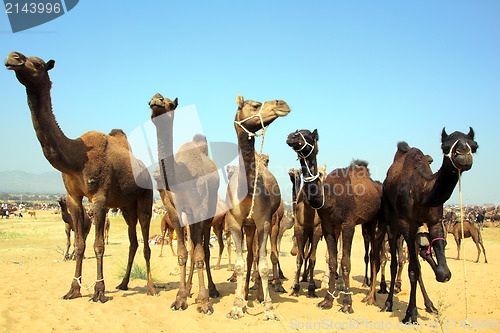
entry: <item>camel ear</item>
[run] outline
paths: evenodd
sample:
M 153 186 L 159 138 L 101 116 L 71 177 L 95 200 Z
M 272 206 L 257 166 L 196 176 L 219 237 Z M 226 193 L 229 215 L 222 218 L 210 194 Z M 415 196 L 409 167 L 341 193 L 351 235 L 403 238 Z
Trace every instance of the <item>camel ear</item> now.
M 444 142 L 448 136 L 448 134 L 446 132 L 444 126 L 441 134 L 441 141 Z
M 467 136 L 470 138 L 468 139 L 474 140 L 474 136 L 475 134 L 473 129 L 471 128 L 473 127 L 469 127 L 470 129 L 470 130 Z
M 55 65 L 55 61 L 53 60 L 49 60 L 46 64 L 46 70 L 48 71 L 52 69 L 52 67 L 53 69 Z
M 170 106 L 169 104 L 171 110 L 175 110 L 177 108 L 178 104 L 178 98 L 176 98 L 171 104 L 170 102 Z
M 315 129 L 312 134 L 313 139 L 316 141 L 320 140 L 319 139 L 319 136 L 317 130 L 318 129 Z
M 244 100 L 242 96 L 241 95 L 237 95 L 236 103 L 238 104 L 239 108 L 243 108 L 244 102 Z

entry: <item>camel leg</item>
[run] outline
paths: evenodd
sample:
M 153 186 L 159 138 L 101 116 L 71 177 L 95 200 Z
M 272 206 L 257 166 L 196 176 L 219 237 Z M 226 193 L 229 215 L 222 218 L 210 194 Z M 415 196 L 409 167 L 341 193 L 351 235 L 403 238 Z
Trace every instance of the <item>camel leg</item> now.
M 295 243 L 297 248 L 296 267 L 296 272 L 292 289 L 290 296 L 294 296 L 298 297 L 300 293 L 300 285 L 299 280 L 302 267 L 304 260 L 304 255 L 305 243 L 303 238 L 304 234 L 303 230 L 297 228 L 294 232 L 295 238 Z
M 380 267 L 381 275 L 380 288 L 378 292 L 380 294 L 388 294 L 387 287 L 385 272 L 385 268 L 387 263 L 387 255 L 384 247 L 382 250 L 383 254 L 380 255 Z
M 317 287 L 316 286 L 314 278 L 314 271 L 316 259 L 317 247 L 319 242 L 320 236 L 319 234 L 314 234 L 313 232 L 310 251 L 309 256 L 309 277 L 308 294 L 308 298 L 317 298 L 315 291 Z
M 363 281 L 362 287 L 369 287 L 370 285 L 370 280 L 368 276 L 369 267 L 370 251 L 370 237 L 368 233 L 369 231 L 369 226 L 366 226 L 366 223 L 362 225 L 362 232 L 364 243 L 365 253 L 364 257 L 365 267 L 365 275 Z
M 422 275 L 420 274 L 418 281 L 424 300 L 424 303 L 426 312 L 431 313 L 436 313 L 438 312 L 436 308 L 434 307 L 433 303 L 430 299 L 426 291 L 423 281 Z
M 480 245 L 482 249 L 485 259 L 485 263 L 487 263 L 487 260 L 485 250 L 483 243 L 481 234 L 478 234 L 478 242 Z
M 71 228 L 68 223 L 65 223 L 65 231 L 67 238 L 66 250 L 64 254 L 63 260 L 65 261 L 70 260 L 69 252 L 71 245 Z M 74 237 L 76 237 L 76 233 L 75 232 Z M 74 250 L 72 256 L 73 256 L 75 252 Z
M 341 264 L 342 276 L 344 283 L 344 290 L 343 307 L 338 311 L 351 314 L 354 312 L 352 308 L 352 300 L 350 288 L 350 280 L 351 260 L 350 256 L 351 252 L 352 241 L 354 233 L 354 227 L 345 227 L 342 231 L 342 255 Z
M 258 266 L 260 278 L 262 282 L 264 313 L 263 320 L 278 320 L 274 313 L 274 309 L 272 303 L 269 291 L 268 280 L 268 274 L 269 272 L 267 264 L 267 238 L 270 233 L 271 223 L 271 219 L 265 221 L 263 226 L 257 230 L 258 242 L 259 247 L 258 252 Z
M 162 254 L 164 243 L 166 233 L 168 228 L 166 226 L 162 231 L 162 241 L 160 250 L 160 254 L 159 257 L 160 257 L 164 256 Z
M 276 292 L 282 293 L 286 292 L 282 285 L 280 278 L 278 266 L 279 264 L 278 238 L 279 232 L 279 222 L 273 225 L 271 231 L 271 236 L 270 240 L 271 246 L 271 258 L 273 273 L 273 285 Z
M 404 236 L 406 243 L 408 247 L 409 261 L 409 265 L 408 270 L 411 289 L 410 290 L 410 298 L 407 309 L 406 314 L 402 321 L 405 324 L 410 322 L 415 324 L 417 321 L 418 311 L 416 305 L 416 293 L 417 283 L 420 276 L 420 269 L 418 261 L 415 237 L 417 230 L 416 226 L 409 226 L 407 230 L 403 230 L 402 234 Z M 404 222 L 399 224 L 404 226 Z
M 457 246 L 457 260 L 460 260 L 460 249 L 461 241 L 461 237 L 457 235 L 455 235 L 455 239 Z
M 177 216 L 171 217 L 172 225 L 173 223 L 177 236 L 177 248 L 178 264 L 180 268 L 180 284 L 176 299 L 172 304 L 171 307 L 172 310 L 184 310 L 188 308 L 187 300 L 189 293 L 186 287 L 186 266 L 188 258 L 188 251 L 186 245 L 186 238 L 184 232 L 184 230 L 181 225 L 179 218 Z
M 232 214 L 228 213 L 226 218 L 229 220 L 228 224 L 230 227 L 231 234 L 234 240 L 235 245 L 236 257 L 234 272 L 237 278 L 237 284 L 235 294 L 235 298 L 232 309 L 227 315 L 228 318 L 238 319 L 244 316 L 243 311 L 246 306 L 244 294 L 244 286 L 243 282 L 244 268 L 245 266 L 243 256 L 243 232 L 241 228 L 237 223 L 235 219 Z
M 107 197 L 104 195 L 97 195 L 92 201 L 94 215 L 95 231 L 94 250 L 97 263 L 97 277 L 94 289 L 94 294 L 90 301 L 103 303 L 110 299 L 105 296 L 105 286 L 103 272 L 103 258 L 105 249 L 104 238 L 104 232 L 106 220 L 107 204 Z M 136 222 L 131 224 L 133 224 L 135 229 Z M 147 238 L 144 242 L 147 243 Z
M 198 273 L 199 288 L 198 297 L 196 298 L 197 306 L 197 311 L 204 314 L 213 314 L 213 308 L 210 303 L 209 294 L 204 282 L 204 266 L 206 262 L 206 246 L 204 246 L 203 241 L 204 236 L 209 236 L 211 220 L 206 220 L 199 223 L 190 224 L 191 228 L 191 237 L 193 248 L 193 261 Z M 206 239 L 206 244 L 208 247 L 208 239 Z M 215 290 L 215 285 L 212 286 Z M 201 220 L 198 217 L 197 220 Z M 209 265 L 208 261 L 206 265 Z M 194 220 L 190 220 L 190 222 Z
M 378 271 L 381 269 L 382 255 L 383 253 L 386 262 L 385 249 L 385 232 L 381 231 L 377 231 L 376 224 L 376 220 L 368 223 L 365 228 L 370 239 L 372 249 L 369 254 L 370 254 L 370 259 L 371 281 L 369 285 L 369 290 L 366 296 L 363 298 L 362 302 L 366 302 L 367 305 L 372 305 L 376 304 L 376 283 Z M 382 274 L 383 278 L 381 279 L 385 280 L 385 276 L 386 275 Z
M 219 270 L 220 268 L 220 264 L 223 252 L 224 246 L 223 238 L 222 236 L 223 232 L 222 227 L 222 223 L 218 225 L 213 227 L 213 230 L 216 235 L 219 247 L 219 254 L 217 262 L 214 268 L 215 270 Z
M 233 269 L 231 262 L 231 251 L 232 253 L 231 244 L 231 233 L 229 232 L 227 232 L 226 235 L 227 248 L 228 256 L 228 266 L 227 270 L 230 271 L 234 270 Z
M 127 207 L 121 209 L 125 220 L 128 226 L 129 246 L 129 253 L 127 267 L 125 275 L 122 281 L 116 288 L 122 290 L 128 290 L 128 285 L 131 272 L 135 255 L 138 247 L 137 235 L 136 231 L 137 217 L 137 211 L 135 207 Z
M 390 267 L 391 273 L 391 281 L 388 296 L 384 305 L 381 311 L 384 312 L 393 312 L 393 298 L 395 289 L 395 285 L 398 267 L 397 248 L 397 239 L 399 231 L 393 229 L 393 237 L 389 236 L 388 239 L 389 244 L 389 248 L 391 255 L 391 263 Z
M 207 277 L 208 283 L 209 297 L 213 298 L 217 298 L 221 296 L 216 287 L 213 281 L 210 266 L 210 231 L 212 223 L 212 219 L 207 219 L 209 220 L 204 221 L 204 228 L 203 232 L 204 238 L 203 246 L 204 252 L 204 257 L 206 268 Z M 221 229 L 221 233 L 217 236 L 219 240 L 220 238 L 219 244 L 222 243 L 222 247 L 219 253 L 219 261 L 222 254 L 223 247 L 222 231 Z
M 333 305 L 334 296 L 333 296 L 336 289 L 336 282 L 337 260 L 337 237 L 333 230 L 333 226 L 327 226 L 323 225 L 323 231 L 328 251 L 329 280 L 329 283 L 327 293 L 323 301 L 320 302 L 317 306 L 322 309 L 331 309 Z
M 310 241 L 309 237 L 305 237 L 305 239 L 303 235 L 304 248 L 303 252 L 304 266 L 304 271 L 303 273 L 301 282 L 307 282 L 308 280 L 308 266 L 309 262 L 310 246 Z
M 137 207 L 138 212 L 137 213 L 142 234 L 144 242 L 144 246 L 143 249 L 147 272 L 148 281 L 147 284 L 147 295 L 158 295 L 154 285 L 152 277 L 150 262 L 151 255 L 151 251 L 148 240 L 149 240 L 149 236 L 150 224 L 152 212 L 152 193 L 151 196 L 146 199 L 139 199 Z M 163 244 L 163 237 L 162 242 Z
M 401 236 L 397 238 L 396 242 L 398 257 L 398 269 L 395 284 L 395 292 L 396 294 L 401 292 L 402 288 L 402 276 L 406 259 L 407 259 L 404 252 L 404 238 Z
M 244 288 L 244 300 L 248 300 L 249 287 L 250 277 L 252 269 L 251 269 L 254 263 L 254 242 L 255 230 L 255 226 L 244 226 L 243 228 L 245 232 L 246 236 L 247 250 L 247 270 Z M 254 269 L 255 272 L 255 266 Z
M 67 197 L 67 202 L 68 210 L 72 216 L 75 229 L 75 238 L 76 258 L 75 273 L 71 285 L 69 292 L 63 296 L 63 299 L 72 299 L 77 298 L 82 296 L 80 291 L 80 287 L 82 270 L 82 266 L 85 249 L 85 238 L 83 230 L 83 212 L 82 197 L 73 197 L 68 192 Z
M 171 250 L 173 256 L 177 256 L 177 255 L 174 250 L 173 245 L 173 237 L 174 229 L 170 229 L 168 230 L 169 236 L 169 243 Z

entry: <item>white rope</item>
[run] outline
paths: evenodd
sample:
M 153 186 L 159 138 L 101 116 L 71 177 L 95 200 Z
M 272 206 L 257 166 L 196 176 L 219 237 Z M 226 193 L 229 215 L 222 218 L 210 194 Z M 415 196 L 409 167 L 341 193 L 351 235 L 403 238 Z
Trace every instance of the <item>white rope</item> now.
M 455 164 L 453 160 L 453 150 L 456 145 L 457 144 L 459 140 L 456 140 L 452 146 L 449 152 L 450 153 L 443 155 L 449 158 L 453 166 L 460 172 L 460 170 Z M 472 150 L 469 144 L 466 141 L 466 144 L 469 149 L 470 154 L 473 156 Z
M 96 280 L 89 286 L 87 287 L 82 284 L 80 280 L 81 280 L 81 276 L 79 277 L 74 277 L 74 280 L 76 280 L 81 288 L 88 290 L 93 287 L 96 283 L 104 281 L 104 279 Z
M 256 137 L 260 136 L 264 134 L 266 128 L 263 121 L 261 114 L 263 107 L 266 102 L 265 102 L 263 103 L 262 103 L 261 107 L 258 113 L 250 116 L 240 121 L 235 121 L 235 124 L 239 125 L 247 134 L 250 141 L 251 137 Z M 242 124 L 248 120 L 253 118 L 255 117 L 259 117 L 263 131 L 259 134 L 258 135 L 252 132 L 245 128 Z

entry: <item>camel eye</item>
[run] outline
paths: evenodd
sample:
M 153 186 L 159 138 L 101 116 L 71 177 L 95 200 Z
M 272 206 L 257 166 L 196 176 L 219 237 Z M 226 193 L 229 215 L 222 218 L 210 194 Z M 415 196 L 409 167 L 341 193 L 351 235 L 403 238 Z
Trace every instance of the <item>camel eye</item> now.
M 251 106 L 255 109 L 259 109 L 257 108 L 261 105 L 257 104 L 255 104 Z

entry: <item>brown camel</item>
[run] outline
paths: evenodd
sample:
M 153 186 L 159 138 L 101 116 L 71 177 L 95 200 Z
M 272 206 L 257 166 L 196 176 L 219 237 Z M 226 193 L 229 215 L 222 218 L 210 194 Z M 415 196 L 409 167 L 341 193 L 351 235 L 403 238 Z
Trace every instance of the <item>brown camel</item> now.
M 36 216 L 36 212 L 34 211 L 29 211 L 28 214 L 29 215 L 32 217 L 36 219 L 37 217 Z
M 291 294 L 293 296 L 299 296 L 301 290 L 299 281 L 302 265 L 305 259 L 306 262 L 302 281 L 306 282 L 309 276 L 308 297 L 317 297 L 315 292 L 316 286 L 314 279 L 314 270 L 316 259 L 316 254 L 317 246 L 322 235 L 321 222 L 318 214 L 310 204 L 305 193 L 304 189 L 300 187 L 301 183 L 301 175 L 299 170 L 295 169 L 290 169 L 289 174 L 292 185 L 293 215 L 294 217 L 294 238 L 297 249 L 297 268 Z M 326 173 L 326 166 L 323 171 L 324 176 Z M 309 246 L 306 255 L 306 244 Z
M 483 243 L 481 234 L 478 228 L 474 224 L 467 221 L 463 221 L 464 228 L 463 232 L 464 238 L 469 238 L 470 236 L 476 245 L 478 253 L 476 262 L 478 264 L 481 252 L 480 246 L 481 246 L 485 259 L 485 263 L 487 263 L 487 260 Z M 462 232 L 461 223 L 457 222 L 452 228 L 449 232 L 453 234 L 457 245 L 457 260 L 461 259 L 460 258 L 460 248 L 462 237 Z
M 383 310 L 392 312 L 394 288 L 397 268 L 396 243 L 398 236 L 402 234 L 408 246 L 409 260 L 409 277 L 411 286 L 410 299 L 403 323 L 416 322 L 418 314 L 416 303 L 416 285 L 421 276 L 417 254 L 420 250 L 420 255 L 429 263 L 434 272 L 438 282 L 446 282 L 450 280 L 451 273 L 446 263 L 444 229 L 441 220 L 443 213 L 443 205 L 450 197 L 459 179 L 459 173 L 469 170 L 472 166 L 473 154 L 478 146 L 474 139 L 474 133 L 471 127 L 467 135 L 460 132 L 455 132 L 449 135 L 443 130 L 441 136 L 441 148 L 444 154 L 442 165 L 438 172 L 433 174 L 429 165 L 429 161 L 419 149 L 409 147 L 407 143 L 400 142 L 392 164 L 388 171 L 383 186 L 383 194 L 381 216 L 382 225 L 388 225 L 390 229 L 389 240 L 391 255 L 391 284 L 389 294 Z M 416 233 L 425 222 L 430 233 Z M 435 261 L 430 250 L 432 246 L 437 260 Z
M 153 192 L 149 173 L 144 165 L 132 155 L 125 133 L 120 130 L 114 130 L 108 135 L 93 131 L 87 132 L 75 140 L 67 138 L 56 122 L 52 109 L 50 92 L 51 82 L 48 73 L 54 66 L 55 62 L 51 60 L 46 63 L 40 58 L 28 57 L 16 52 L 11 52 L 5 62 L 7 69 L 14 70 L 17 78 L 26 88 L 34 128 L 45 156 L 52 166 L 63 173 L 63 178 L 67 193 L 67 201 L 68 209 L 75 222 L 77 256 L 75 273 L 68 293 L 62 297 L 69 300 L 80 296 L 83 257 L 85 249 L 84 224 L 82 200 L 84 196 L 88 197 L 94 209 L 95 219 L 95 236 L 94 247 L 97 264 L 97 274 L 92 301 L 106 302 L 104 278 L 103 276 L 104 232 L 107 207 L 120 208 L 129 228 L 130 249 L 126 273 L 118 289 L 127 290 L 133 261 L 138 245 L 136 230 L 137 218 L 140 224 L 144 241 L 144 254 L 148 274 L 147 295 L 156 295 L 150 268 L 149 228 L 152 212 Z
M 237 135 L 240 154 L 239 165 L 229 184 L 226 202 L 231 203 L 231 208 L 227 215 L 227 220 L 236 248 L 236 256 L 235 271 L 237 275 L 237 283 L 235 299 L 232 309 L 228 315 L 229 318 L 237 319 L 243 316 L 243 312 L 246 305 L 245 296 L 248 292 L 243 283 L 244 266 L 243 253 L 243 231 L 245 235 L 249 253 L 253 253 L 253 239 L 257 230 L 259 250 L 258 255 L 258 268 L 262 283 L 263 294 L 264 320 L 276 318 L 269 293 L 268 282 L 267 250 L 267 240 L 271 232 L 272 219 L 280 204 L 281 197 L 277 181 L 267 168 L 263 167 L 261 163 L 256 163 L 255 152 L 255 133 L 271 124 L 276 118 L 288 115 L 290 111 L 289 107 L 283 100 L 275 100 L 262 103 L 249 100 L 245 101 L 242 96 L 238 95 L 236 100 L 238 108 L 235 118 L 235 128 Z M 247 268 L 250 269 L 252 261 L 248 262 Z M 249 215 L 253 205 L 253 214 Z
M 174 227 L 167 213 L 166 212 L 162 218 L 161 222 L 162 242 L 159 256 L 162 257 L 163 246 L 165 241 L 165 236 L 168 230 L 169 241 L 168 242 L 170 246 L 172 253 L 173 256 L 177 256 L 173 248 L 173 241 Z
M 152 111 L 151 117 L 157 131 L 159 165 L 163 183 L 167 192 L 173 194 L 171 198 L 177 217 L 169 215 L 174 212 L 167 211 L 176 231 L 178 248 L 177 252 L 180 269 L 180 285 L 176 299 L 171 307 L 174 311 L 188 308 L 187 299 L 190 293 L 192 272 L 195 266 L 198 270 L 199 290 L 197 301 L 197 309 L 199 313 L 210 314 L 214 312 L 209 297 L 219 297 L 220 295 L 213 282 L 209 266 L 210 253 L 209 249 L 210 229 L 217 208 L 219 177 L 216 167 L 208 155 L 208 149 L 205 137 L 200 135 L 195 136 L 193 141 L 183 144 L 179 149 L 174 159 L 173 148 L 173 130 L 174 112 L 178 104 L 177 98 L 173 101 L 157 93 L 151 100 L 149 104 Z M 193 248 L 191 271 L 186 284 L 186 265 L 188 257 L 188 252 L 186 248 L 184 232 L 182 232 L 181 226 L 189 226 L 191 240 Z M 208 292 L 205 286 L 203 269 L 205 265 L 208 281 Z M 187 218 L 182 220 L 183 212 Z
M 333 170 L 323 182 L 318 171 L 317 160 L 318 146 L 317 142 L 319 138 L 316 130 L 312 133 L 306 129 L 289 134 L 287 144 L 296 151 L 300 161 L 304 184 L 303 191 L 312 208 L 316 210 L 321 220 L 322 228 L 329 254 L 329 287 L 324 300 L 317 305 L 323 309 L 329 309 L 333 306 L 334 294 L 336 290 L 337 250 L 337 243 L 340 232 L 342 236 L 342 252 L 341 267 L 344 289 L 343 307 L 339 310 L 346 313 L 353 313 L 349 276 L 351 268 L 350 255 L 355 226 L 366 223 L 373 224 L 380 206 L 381 190 L 381 185 L 371 179 L 366 162 L 360 161 L 353 161 L 349 167 Z
M 71 246 L 71 231 L 75 232 L 75 227 L 72 218 L 67 209 L 66 199 L 65 197 L 61 197 L 57 200 L 61 208 L 61 216 L 65 224 L 65 231 L 67 238 L 67 245 L 66 250 L 64 254 L 64 261 L 69 260 L 76 260 L 76 250 L 75 247 L 71 255 L 69 254 L 69 250 Z M 89 234 L 92 223 L 89 215 L 88 215 L 85 210 L 84 215 L 84 220 L 83 227 L 84 239 Z M 76 232 L 73 237 L 76 239 Z M 76 240 L 74 242 L 76 245 Z

